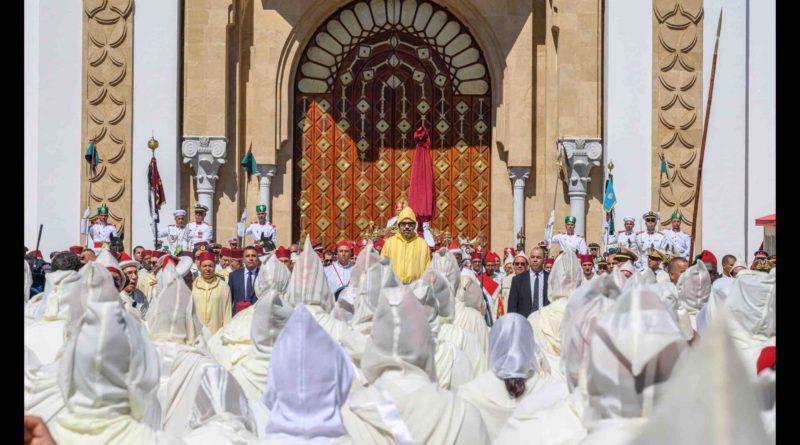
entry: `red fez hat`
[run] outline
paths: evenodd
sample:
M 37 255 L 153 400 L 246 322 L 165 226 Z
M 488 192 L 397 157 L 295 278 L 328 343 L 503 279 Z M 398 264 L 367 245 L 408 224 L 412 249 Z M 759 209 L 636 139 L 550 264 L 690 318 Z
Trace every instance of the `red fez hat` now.
M 711 252 L 707 250 L 703 250 L 701 253 L 701 261 L 706 262 L 711 262 L 715 264 L 717 263 L 717 259 Z
M 118 259 L 119 261 L 120 269 L 124 269 L 131 266 L 138 267 L 140 263 L 134 260 L 125 252 L 121 252 Z
M 160 258 L 163 254 L 163 252 L 158 250 L 155 250 L 151 251 L 151 259 L 156 259 Z
M 202 242 L 198 242 L 194 244 L 194 248 L 196 248 L 202 246 L 208 246 L 209 244 L 209 243 L 204 241 Z
M 202 251 L 197 257 L 201 262 L 201 263 L 205 261 L 210 261 L 214 262 L 215 261 L 215 257 L 213 253 L 208 251 Z
M 354 247 L 353 250 L 353 254 L 356 256 L 358 256 L 360 252 L 360 249 L 358 247 Z
M 373 244 L 375 248 L 382 248 L 385 242 L 384 239 L 380 239 L 376 241 Z
M 184 256 L 187 257 L 192 258 L 192 253 L 188 251 L 182 251 L 180 255 L 180 256 Z M 206 252 L 204 249 L 202 252 Z
M 367 246 L 368 242 L 368 240 L 366 239 L 361 239 L 358 244 L 359 245 L 357 246 L 362 248 Z
M 544 263 L 545 265 L 548 264 L 554 264 L 555 260 L 554 258 L 547 258 Z
M 283 246 L 281 244 L 275 252 L 276 257 L 279 259 L 290 259 L 291 255 L 291 252 Z
M 242 259 L 243 257 L 243 250 L 241 249 L 230 249 L 229 254 L 230 258 L 235 259 Z
M 256 245 L 255 248 L 257 252 L 258 255 L 263 255 L 264 251 L 263 247 L 260 245 Z
M 471 254 L 471 259 L 474 260 L 480 260 L 481 258 L 481 253 L 476 251 Z
M 499 260 L 499 256 L 494 252 L 489 252 L 486 256 L 486 261 L 489 262 L 494 262 L 498 260 Z
M 765 369 L 770 368 L 775 365 L 776 361 L 776 346 L 768 346 L 763 349 L 757 361 L 757 373 L 759 374 Z
M 228 247 L 222 247 L 219 254 L 222 257 L 226 257 L 230 256 L 230 250 L 232 250 Z
M 585 263 L 593 263 L 594 261 L 592 255 L 586 254 L 584 255 L 580 255 L 579 257 L 582 264 Z
M 43 258 L 42 254 L 40 250 L 32 250 L 34 251 L 29 251 L 27 255 L 32 257 L 41 259 Z
M 350 242 L 345 240 L 343 240 L 336 244 L 335 248 L 336 248 L 337 251 L 339 247 L 343 247 L 343 246 L 351 250 L 353 249 L 353 248 Z
M 152 255 L 152 251 L 150 250 L 143 250 L 141 254 L 142 259 L 143 258 L 147 257 L 151 257 Z
M 83 249 L 81 246 L 71 246 L 69 249 L 69 251 L 78 255 L 79 255 L 82 253 Z

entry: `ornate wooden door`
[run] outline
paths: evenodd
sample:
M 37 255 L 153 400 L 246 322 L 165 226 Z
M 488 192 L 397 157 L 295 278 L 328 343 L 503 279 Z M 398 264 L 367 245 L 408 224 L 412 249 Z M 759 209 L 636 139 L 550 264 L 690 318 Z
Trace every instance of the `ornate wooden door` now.
M 415 146 L 412 133 L 424 124 L 430 133 L 437 213 L 430 226 L 462 237 L 489 236 L 490 148 L 491 103 L 488 75 L 483 58 L 466 29 L 448 13 L 430 2 L 388 2 L 356 3 L 340 10 L 317 31 L 301 61 L 295 95 L 295 177 L 294 239 L 309 235 L 327 246 L 342 239 L 357 239 L 372 222 L 381 227 L 395 215 L 394 203 L 406 201 Z

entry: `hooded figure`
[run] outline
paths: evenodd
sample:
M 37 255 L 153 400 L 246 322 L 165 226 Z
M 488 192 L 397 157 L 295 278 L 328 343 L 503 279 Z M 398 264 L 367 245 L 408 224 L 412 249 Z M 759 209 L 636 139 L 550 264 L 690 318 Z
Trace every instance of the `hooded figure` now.
M 772 273 L 767 274 L 762 272 L 745 270 L 738 273 L 736 280 L 729 292 L 725 305 L 731 316 L 730 330 L 734 345 L 738 348 L 745 362 L 746 368 L 753 378 L 755 377 L 757 360 L 764 347 L 775 345 L 776 327 L 776 316 L 775 312 L 776 304 L 776 275 Z
M 147 317 L 149 336 L 158 354 L 161 367 L 158 394 L 159 401 L 162 408 L 162 423 L 165 431 L 179 437 L 187 430 L 195 399 L 205 369 L 219 365 L 207 354 L 202 334 L 202 327 L 196 316 L 192 293 L 182 280 L 172 280 L 162 291 L 150 306 Z M 174 266 L 170 263 L 165 266 L 165 273 Z
M 430 262 L 430 248 L 423 238 L 416 235 L 417 219 L 412 209 L 407 206 L 399 214 L 397 219 L 398 229 L 402 223 L 411 221 L 415 224 L 413 230 L 407 238 L 401 229 L 393 236 L 387 239 L 381 251 L 381 256 L 391 258 L 393 269 L 403 284 L 407 284 L 418 280 Z
M 489 351 L 489 369 L 474 380 L 460 388 L 459 396 L 479 410 L 488 432 L 490 439 L 494 440 L 522 398 L 539 387 L 548 379 L 540 370 L 539 361 L 535 352 L 536 346 L 532 329 L 526 318 L 516 313 L 510 313 L 498 319 L 491 329 Z
M 447 280 L 443 275 L 429 267 L 425 272 L 420 280 L 408 285 L 419 301 L 430 310 L 429 325 L 436 344 L 435 359 L 437 379 L 441 388 L 455 391 L 463 384 L 473 379 L 473 367 L 466 354 L 450 341 L 438 339 L 440 323 L 438 315 L 441 308 L 440 304 L 447 305 L 450 300 L 450 286 Z
M 693 333 L 697 331 L 697 315 L 701 308 L 705 305 L 709 298 L 711 291 L 711 278 L 703 261 L 698 261 L 696 264 L 688 268 L 679 278 L 677 286 L 679 293 L 678 317 L 681 328 L 685 335 L 689 339 L 693 338 Z M 687 328 L 686 323 L 687 318 L 691 325 L 691 331 Z
M 453 322 L 454 325 L 459 326 L 465 330 L 476 335 L 481 346 L 484 356 L 488 355 L 489 343 L 489 329 L 483 315 L 487 309 L 484 299 L 484 294 L 478 280 L 473 271 L 468 269 L 462 272 L 459 288 L 456 294 L 456 299 L 462 302 L 463 306 L 457 309 Z M 486 371 L 484 367 L 481 372 Z
M 591 341 L 597 322 L 614 303 L 613 299 L 619 295 L 620 290 L 612 276 L 608 274 L 594 278 L 576 290 L 569 299 L 561 327 L 561 370 L 563 376 L 554 372 L 553 376 L 523 399 L 496 439 L 496 443 L 543 445 L 575 443 L 586 435 L 586 430 L 581 421 L 587 403 L 586 372 L 588 366 Z
M 59 415 L 50 431 L 57 443 L 103 444 L 108 443 L 180 443 L 181 441 L 148 425 L 144 420 L 147 411 L 153 412 L 159 401 L 155 396 L 159 380 L 159 361 L 157 352 L 148 338 L 144 326 L 124 309 L 120 301 L 118 291 L 109 272 L 101 268 L 94 273 L 97 279 L 89 289 L 85 313 L 71 330 L 60 364 L 59 385 L 66 407 Z
M 533 328 L 535 337 L 542 349 L 551 369 L 560 370 L 561 324 L 570 295 L 582 283 L 583 273 L 579 259 L 573 252 L 568 250 L 557 258 L 548 277 L 548 297 L 550 304 L 531 314 L 528 318 Z
M 664 385 L 663 396 L 657 400 L 651 419 L 631 444 L 636 445 L 687 444 L 713 444 L 742 445 L 774 443 L 766 434 L 760 416 L 760 402 L 756 388 L 736 351 L 735 347 L 728 334 L 726 310 L 722 309 L 697 347 L 688 353 L 678 366 L 672 376 Z
M 713 320 L 719 311 L 725 304 L 729 293 L 735 283 L 735 279 L 730 277 L 719 277 L 712 285 L 711 290 L 711 294 L 708 301 L 698 313 L 696 318 L 697 322 L 697 330 L 700 335 L 704 335 L 706 329 L 712 324 Z
M 258 439 L 254 420 L 243 391 L 241 387 L 222 366 L 217 365 L 207 368 L 204 372 L 195 398 L 189 425 L 192 431 L 182 436 L 183 441 L 188 445 L 211 445 L 256 443 Z
M 32 322 L 24 327 L 24 345 L 29 348 L 40 364 L 47 364 L 52 362 L 56 359 L 56 355 L 63 345 L 65 340 L 65 328 L 69 312 L 70 305 L 81 298 L 82 278 L 79 273 L 71 270 L 51 272 L 45 275 L 45 290 L 31 318 Z
M 457 444 L 488 443 L 489 439 L 479 412 L 449 391 L 442 390 L 436 382 L 434 357 L 435 345 L 428 323 L 429 312 L 417 300 L 411 291 L 394 288 L 383 293 L 376 309 L 371 337 L 362 361 L 362 369 L 372 385 L 352 394 L 348 403 L 342 410 L 342 417 L 347 431 L 356 442 L 375 444 L 416 443 Z
M 339 297 L 334 306 L 332 314 L 339 320 L 349 323 L 354 327 L 356 323 L 361 327 L 361 323 L 354 321 L 355 315 L 355 308 L 359 287 L 367 270 L 381 259 L 379 253 L 374 249 L 372 240 L 369 240 L 363 250 L 359 253 L 353 266 L 348 285 L 340 292 Z
M 359 363 L 367 341 L 367 336 L 355 331 L 346 323 L 333 317 L 330 313 L 334 306 L 334 297 L 330 289 L 319 257 L 312 247 L 309 236 L 307 237 L 302 252 L 299 256 L 292 272 L 284 300 L 293 308 L 302 303 L 314 317 L 323 329 L 344 347 L 355 364 Z
M 24 261 L 24 303 L 28 302 L 30 298 L 30 290 L 32 286 L 32 273 L 29 265 L 27 261 Z
M 675 365 L 688 345 L 678 327 L 654 290 L 644 287 L 635 287 L 625 291 L 615 303 L 597 323 L 591 342 L 589 362 L 587 372 L 587 389 L 589 403 L 583 416 L 584 425 L 589 432 L 583 444 L 609 444 L 624 443 L 629 440 L 650 414 L 654 403 L 663 392 L 662 383 L 669 378 Z
M 270 365 L 268 382 L 262 401 L 270 410 L 269 420 L 266 426 L 266 444 L 297 443 L 350 443 L 342 418 L 341 408 L 347 399 L 353 377 L 352 364 L 343 348 L 321 328 L 304 304 L 300 304 L 293 312 L 275 344 L 273 357 Z
M 222 329 L 212 336 L 208 343 L 208 348 L 213 357 L 224 367 L 229 370 L 237 363 L 244 359 L 251 351 L 251 326 L 256 305 L 251 305 L 237 313 Z M 291 274 L 288 268 L 272 254 L 265 264 L 261 267 L 254 283 L 254 288 L 257 300 L 266 294 L 268 290 L 275 290 L 280 296 L 285 293 Z
M 351 287 L 352 291 L 348 293 L 353 299 L 353 316 L 350 323 L 354 330 L 368 336 L 372 327 L 373 312 L 378 300 L 380 290 L 385 287 L 396 287 L 402 285 L 392 269 L 390 259 L 382 257 L 375 252 L 366 249 L 359 254 L 351 278 Z M 345 298 L 349 298 L 346 294 Z
M 248 400 L 260 400 L 267 385 L 268 372 L 272 354 L 273 346 L 284 325 L 292 314 L 292 308 L 281 300 L 278 290 L 270 290 L 256 302 L 250 333 L 251 341 L 250 346 L 251 352 L 240 361 L 233 365 L 230 371 L 242 387 Z

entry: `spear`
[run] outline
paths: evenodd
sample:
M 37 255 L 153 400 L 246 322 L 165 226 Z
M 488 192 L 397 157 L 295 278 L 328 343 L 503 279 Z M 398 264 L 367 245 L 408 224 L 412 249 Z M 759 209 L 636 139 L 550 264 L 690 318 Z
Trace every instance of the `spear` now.
M 717 29 L 715 45 L 713 58 L 709 88 L 709 93 L 707 101 L 699 162 L 697 176 L 694 200 L 691 235 L 690 254 L 687 260 L 691 261 L 693 257 L 696 235 L 698 204 L 701 189 L 702 171 L 705 151 L 709 124 L 709 120 L 713 95 L 713 91 L 717 61 L 719 41 L 721 29 L 722 17 L 722 10 L 720 13 Z

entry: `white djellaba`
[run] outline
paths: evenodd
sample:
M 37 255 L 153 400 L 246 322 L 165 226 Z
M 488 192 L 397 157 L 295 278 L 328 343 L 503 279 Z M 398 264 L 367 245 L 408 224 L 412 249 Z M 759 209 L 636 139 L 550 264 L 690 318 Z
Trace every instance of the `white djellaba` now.
M 510 313 L 501 317 L 492 327 L 489 340 L 489 369 L 476 379 L 460 388 L 459 397 L 476 407 L 480 412 L 490 438 L 495 439 L 506 422 L 524 396 L 539 388 L 550 380 L 545 372 L 542 372 L 536 352 L 537 347 L 532 329 L 526 318 L 516 313 Z M 525 388 L 516 396 L 511 394 L 506 383 L 506 379 L 521 379 Z
M 340 292 L 339 297 L 334 306 L 332 314 L 336 319 L 346 322 L 352 327 L 363 334 L 368 335 L 371 328 L 371 311 L 363 312 L 357 316 L 356 314 L 361 285 L 363 281 L 362 278 L 370 267 L 381 260 L 379 253 L 375 250 L 371 239 L 357 257 L 352 269 L 349 282 L 345 289 Z M 362 305 L 358 308 L 363 310 L 366 307 Z
M 704 335 L 707 329 L 712 323 L 720 308 L 724 306 L 730 291 L 736 279 L 730 277 L 721 277 L 713 282 L 711 289 L 711 294 L 707 302 L 697 314 L 697 330 L 700 335 Z
M 221 329 L 208 340 L 208 349 L 212 356 L 224 367 L 229 370 L 235 365 L 247 357 L 252 350 L 251 345 L 251 325 L 254 317 L 255 305 L 251 305 L 240 311 Z M 254 283 L 254 290 L 258 299 L 265 295 L 268 290 L 273 289 L 282 295 L 286 290 L 292 272 L 274 255 L 270 255 L 265 264 L 261 267 Z
M 263 444 L 348 444 L 353 442 L 348 435 L 342 420 L 341 408 L 347 399 L 353 376 L 353 366 L 344 349 L 321 328 L 302 302 L 294 311 L 276 342 L 269 372 L 269 381 L 262 401 L 271 411 Z
M 365 249 L 357 257 L 351 276 L 350 286 L 341 293 L 338 303 L 342 302 L 340 307 L 345 307 L 351 299 L 354 313 L 349 322 L 350 326 L 355 330 L 365 335 L 369 335 L 372 328 L 372 320 L 374 309 L 377 302 L 381 287 L 396 287 L 402 284 L 391 267 L 391 259 L 387 257 L 381 257 L 375 250 Z
M 27 261 L 24 261 L 24 303 L 28 302 L 30 298 L 30 290 L 32 286 L 32 272 L 29 265 Z
M 573 251 L 568 248 L 556 258 L 548 277 L 547 297 L 550 303 L 529 315 L 528 319 L 533 328 L 534 335 L 545 356 L 554 375 L 559 376 L 560 369 L 561 337 L 561 326 L 568 300 L 573 291 L 581 285 L 583 277 L 580 261 Z
M 114 282 L 104 282 L 105 278 L 111 279 L 110 275 L 101 265 L 91 262 L 78 271 L 78 286 L 73 288 L 73 283 L 69 284 L 70 289 L 62 289 L 58 299 L 58 310 L 66 312 L 66 321 L 62 331 L 57 338 L 62 344 L 51 363 L 26 369 L 24 377 L 24 388 L 25 414 L 40 416 L 51 428 L 56 417 L 64 408 L 65 404 L 58 385 L 58 376 L 60 361 L 64 351 L 64 346 L 85 312 L 87 298 L 97 293 L 101 286 L 109 286 L 114 289 Z
M 39 300 L 32 315 L 30 324 L 26 323 L 24 330 L 24 343 L 38 363 L 44 365 L 51 363 L 56 359 L 56 354 L 63 346 L 65 339 L 65 328 L 71 303 L 81 298 L 82 279 L 78 272 L 70 271 L 54 271 L 45 275 L 45 291 L 37 296 Z
M 466 331 L 474 334 L 478 339 L 482 349 L 483 356 L 488 356 L 489 344 L 489 329 L 483 315 L 488 309 L 484 301 L 482 288 L 475 274 L 472 270 L 468 269 L 462 272 L 458 289 L 456 293 L 456 300 L 461 302 L 464 305 L 457 309 L 454 317 L 453 324 L 462 328 Z M 487 369 L 482 368 L 481 373 Z
M 417 300 L 409 288 L 390 288 L 383 292 L 374 315 L 374 326 L 361 366 L 371 385 L 364 389 L 353 393 L 341 412 L 344 424 L 351 437 L 358 443 L 385 444 L 435 443 L 440 444 L 488 444 L 488 436 L 479 412 L 449 391 L 443 390 L 437 385 L 434 359 L 435 345 L 428 323 L 429 312 Z
M 766 347 L 775 345 L 776 337 L 776 270 L 774 267 L 769 274 L 763 272 L 746 270 L 739 272 L 733 286 L 729 291 L 725 306 L 731 315 L 730 332 L 734 344 L 737 348 L 745 362 L 746 369 L 751 378 L 755 379 L 757 368 L 757 361 L 762 349 Z
M 697 316 L 699 311 L 708 300 L 711 293 L 711 279 L 704 262 L 698 261 L 696 264 L 690 267 L 679 277 L 677 287 L 679 292 L 678 297 L 679 299 L 678 312 L 679 325 L 687 340 L 691 340 L 697 330 Z
M 676 364 L 689 346 L 675 322 L 655 291 L 648 286 L 627 289 L 597 323 L 592 339 L 587 375 L 587 390 L 589 401 L 583 416 L 583 423 L 589 433 L 580 443 L 585 445 L 592 444 L 620 444 L 629 442 L 651 414 L 654 401 L 661 397 L 664 392 L 663 382 L 669 379 Z
M 170 281 L 153 302 L 148 310 L 146 323 L 149 331 L 149 336 L 158 354 L 160 366 L 160 382 L 158 390 L 159 402 L 162 408 L 162 423 L 164 431 L 176 436 L 180 436 L 189 430 L 189 422 L 197 393 L 203 375 L 208 368 L 218 366 L 216 362 L 207 354 L 201 333 L 203 328 L 196 316 L 194 303 L 191 291 L 181 279 Z M 175 274 L 173 264 L 169 263 L 164 266 L 163 275 Z
M 414 294 L 423 306 L 430 311 L 428 321 L 436 344 L 435 357 L 436 372 L 439 385 L 442 389 L 449 389 L 456 392 L 460 386 L 473 379 L 473 367 L 465 353 L 451 342 L 438 339 L 438 335 L 440 324 L 438 315 L 441 307 L 448 305 L 452 297 L 450 287 L 446 279 L 443 275 L 429 267 L 423 274 L 421 278 L 407 286 Z
M 774 443 L 774 438 L 768 438 L 761 421 L 760 408 L 761 403 L 756 389 L 728 334 L 728 316 L 723 308 L 697 346 L 687 353 L 675 369 L 672 376 L 664 385 L 664 390 L 656 403 L 650 420 L 630 444 L 635 445 L 685 444 L 708 444 L 749 445 Z
M 288 287 L 283 300 L 288 302 L 290 306 L 295 307 L 301 303 L 305 305 L 323 329 L 344 347 L 355 364 L 359 363 L 365 349 L 368 337 L 356 331 L 348 324 L 335 318 L 331 314 L 334 304 L 334 296 L 330 289 L 324 273 L 322 263 L 317 254 L 311 246 L 310 237 L 307 236 L 303 248 L 293 269 Z
M 573 443 L 585 437 L 586 431 L 581 421 L 588 397 L 586 386 L 586 371 L 588 367 L 591 339 L 597 322 L 614 303 L 620 292 L 618 282 L 612 274 L 594 277 L 575 291 L 569 298 L 561 328 L 561 370 L 566 379 L 551 377 L 548 382 L 532 392 L 522 400 L 497 437 L 496 443 L 551 445 Z
M 58 381 L 66 407 L 56 419 L 50 431 L 57 443 L 64 444 L 148 443 L 155 444 L 183 443 L 180 440 L 158 429 L 145 419 L 147 412 L 155 412 L 154 406 L 158 405 L 156 394 L 159 378 L 158 356 L 142 324 L 126 311 L 122 304 L 110 273 L 102 268 L 94 267 L 94 279 L 89 288 L 85 312 L 70 330 L 70 336 L 61 358 Z

